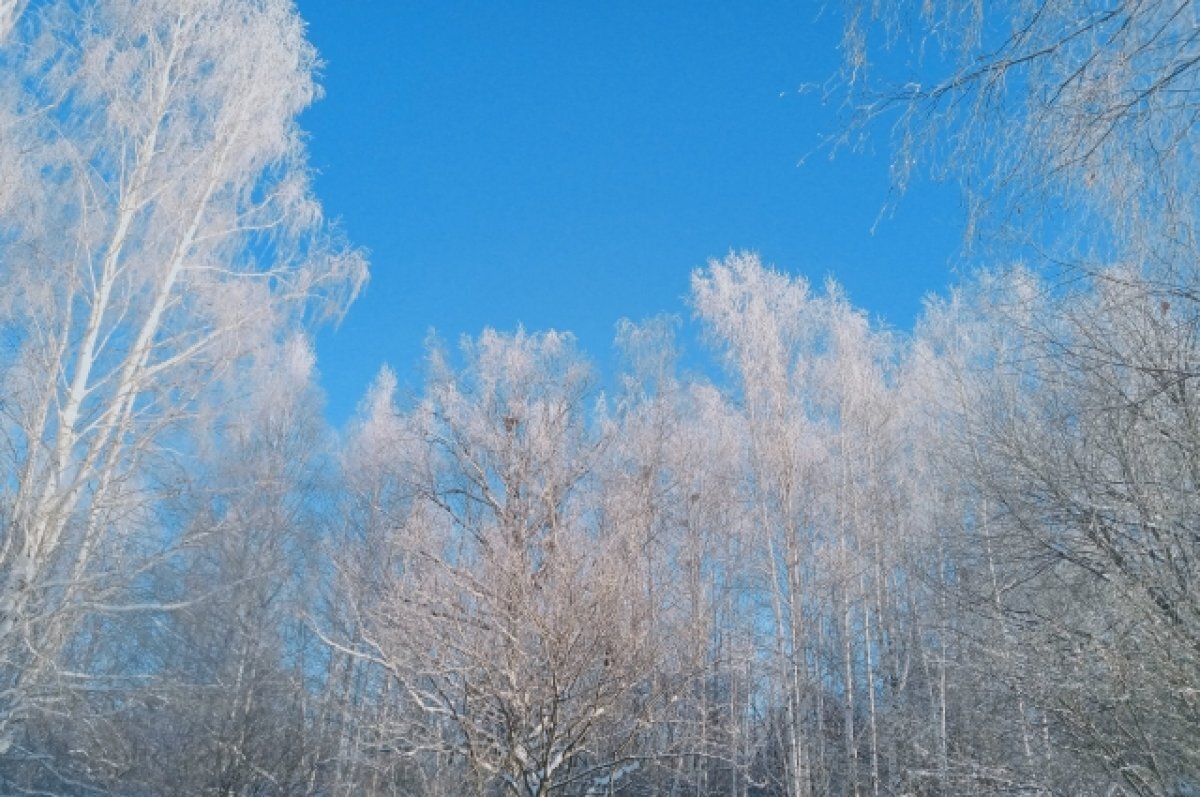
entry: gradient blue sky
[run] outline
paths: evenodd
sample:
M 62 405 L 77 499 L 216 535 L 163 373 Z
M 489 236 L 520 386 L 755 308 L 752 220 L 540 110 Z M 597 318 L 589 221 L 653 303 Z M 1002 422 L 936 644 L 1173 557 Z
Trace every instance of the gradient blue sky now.
M 853 302 L 898 329 L 910 327 L 925 295 L 949 284 L 964 218 L 955 187 L 920 182 L 875 226 L 888 199 L 888 143 L 882 133 L 863 153 L 809 154 L 838 125 L 836 109 L 798 88 L 827 79 L 838 66 L 839 7 L 807 2 L 467 2 L 424 0 L 298 0 L 323 60 L 326 97 L 304 115 L 318 194 L 353 242 L 371 251 L 372 282 L 341 326 L 318 336 L 318 356 L 332 421 L 343 423 L 382 364 L 389 363 L 408 387 L 418 387 L 425 336 L 431 328 L 447 341 L 491 327 L 572 330 L 603 371 L 609 363 L 617 319 L 688 312 L 683 300 L 692 270 L 733 250 L 753 250 L 778 268 L 820 281 L 830 274 L 846 287 Z

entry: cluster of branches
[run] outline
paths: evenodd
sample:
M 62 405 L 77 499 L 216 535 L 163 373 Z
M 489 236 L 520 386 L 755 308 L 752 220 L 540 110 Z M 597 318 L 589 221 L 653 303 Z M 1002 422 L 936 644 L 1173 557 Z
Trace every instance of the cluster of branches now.
M 306 328 L 343 310 L 366 276 L 361 259 L 324 224 L 308 185 L 295 116 L 312 98 L 315 57 L 288 0 L 68 0 L 0 5 L 0 349 L 0 792 L 81 795 L 599 795 L 1182 794 L 1200 790 L 1200 399 L 1200 306 L 1186 252 L 1189 201 L 1143 153 L 1148 197 L 1177 196 L 1163 229 L 1126 237 L 1113 222 L 1097 233 L 1094 262 L 1065 284 L 1019 268 L 972 278 L 928 309 L 910 337 L 877 328 L 831 283 L 821 290 L 737 254 L 693 274 L 690 302 L 722 375 L 683 372 L 671 318 L 619 327 L 624 364 L 607 391 L 568 333 L 486 332 L 455 350 L 432 348 L 426 382 L 406 401 L 385 369 L 341 438 L 325 427 Z M 1138 66 L 1155 52 L 1176 63 L 1124 107 L 1101 102 L 1098 53 L 1021 113 L 1042 133 L 1081 108 L 1173 113 L 1189 101 L 1192 35 L 1163 4 L 1139 3 L 1066 19 L 1071 2 L 1010 8 L 1017 25 L 988 65 L 970 65 L 935 90 L 897 94 L 908 111 L 1002 89 L 1004 76 L 1102 35 Z M 943 16 L 927 5 L 932 28 L 970 18 L 985 42 L 996 33 L 976 6 Z M 1117 220 L 1115 190 L 1131 185 L 1097 178 L 1087 201 Z M 1141 117 L 1119 115 L 1078 163 L 1095 166 L 1110 137 Z M 1191 137 L 1179 130 L 1175 155 L 1187 162 Z
M 273 384 L 224 445 L 195 455 L 187 487 L 152 485 L 138 495 L 182 544 L 154 558 L 124 583 L 140 604 L 82 609 L 47 672 L 5 664 L 13 683 L 27 690 L 0 771 L 9 789 L 51 794 L 722 794 L 753 795 L 1075 793 L 1176 794 L 1196 785 L 1200 606 L 1195 582 L 1200 416 L 1189 380 L 1198 355 L 1196 323 L 1168 304 L 1156 287 L 1128 273 L 1068 296 L 1026 272 L 980 277 L 931 307 L 911 340 L 872 327 L 831 284 L 821 293 L 744 255 L 713 263 L 693 276 L 692 304 L 727 372 L 718 382 L 679 370 L 672 319 L 622 326 L 620 386 L 606 395 L 568 334 L 486 333 L 454 352 L 434 348 L 423 392 L 402 402 L 391 372 L 383 372 L 340 443 L 315 416 L 310 357 L 294 343 Z
M 1099 277 L 1108 262 L 1134 263 L 1164 289 L 1192 292 L 1198 278 L 1197 196 L 1195 119 L 1200 107 L 1200 16 L 1191 0 L 1118 0 L 1096 3 L 1073 0 L 937 0 L 872 3 L 848 2 L 841 73 L 826 85 L 826 97 L 841 104 L 845 123 L 829 145 L 856 145 L 884 128 L 893 140 L 893 183 L 901 192 L 920 175 L 960 181 L 969 210 L 966 241 L 1002 263 L 1025 257 L 1040 271 Z
M 1198 784 L 1197 491 L 1200 433 L 1194 389 L 1198 317 L 1171 306 L 1160 289 L 1127 270 L 1111 269 L 1101 284 L 1067 293 L 1024 271 L 980 276 L 930 307 L 910 340 L 874 328 L 831 284 L 821 293 L 742 254 L 695 273 L 691 303 L 727 370 L 718 382 L 679 372 L 670 319 L 622 327 L 622 386 L 608 397 L 591 390 L 587 364 L 562 334 L 486 334 L 464 343 L 460 359 L 435 349 L 424 393 L 404 405 L 386 371 L 371 392 L 342 452 L 341 505 L 323 606 L 312 622 L 345 675 L 346 789 L 379 794 L 725 794 L 748 795 L 1076 793 L 1178 794 Z

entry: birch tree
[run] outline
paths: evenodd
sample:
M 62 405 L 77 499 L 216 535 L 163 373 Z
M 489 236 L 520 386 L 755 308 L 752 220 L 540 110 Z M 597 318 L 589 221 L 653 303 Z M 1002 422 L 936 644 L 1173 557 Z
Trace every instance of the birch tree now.
M 1030 274 L 982 282 L 974 296 L 975 312 L 961 312 L 960 333 L 974 329 L 981 344 L 978 356 L 994 363 L 988 371 L 958 371 L 955 377 L 979 397 L 960 409 L 967 445 L 957 453 L 956 466 L 976 496 L 973 547 L 963 548 L 961 589 L 971 592 L 976 606 L 986 609 L 1007 649 L 990 654 L 993 678 L 1012 685 L 1015 707 L 1013 769 L 1052 778 L 1046 789 L 1079 780 L 1081 772 L 1104 773 L 1121 789 L 1138 794 L 1167 794 L 1198 777 L 1194 754 L 1196 705 L 1186 684 L 1196 678 L 1194 536 L 1187 519 L 1194 515 L 1191 363 L 1194 359 L 1195 321 L 1188 306 L 1177 310 L 1159 287 L 1128 269 L 1110 271 L 1093 288 L 1057 293 Z
M 606 523 L 594 490 L 594 471 L 606 441 L 588 422 L 590 370 L 575 353 L 569 337 L 558 333 L 501 335 L 490 331 L 464 346 L 465 367 L 456 371 L 444 355 L 434 353 L 427 393 L 400 428 L 409 451 L 397 447 L 392 456 L 407 463 L 408 495 L 391 519 L 376 599 L 364 612 L 355 654 L 380 666 L 407 709 L 407 720 L 391 730 L 396 755 L 445 754 L 466 764 L 461 788 L 482 794 L 540 795 L 621 777 L 654 693 L 650 687 L 655 647 L 634 548 L 621 530 Z M 370 581 L 346 585 L 352 595 Z
M 363 260 L 332 237 L 308 185 L 296 115 L 315 98 L 313 51 L 291 3 L 284 0 L 101 0 L 85 3 L 58 2 L 36 7 L 0 54 L 5 198 L 0 237 L 0 324 L 6 336 L 0 361 L 3 491 L 0 501 L 0 678 L 0 746 L 10 745 L 21 722 L 55 699 L 55 683 L 78 679 L 59 667 L 60 655 L 85 613 L 115 611 L 113 591 L 149 557 L 161 557 L 175 535 L 156 521 L 154 496 L 185 463 L 204 430 L 220 429 L 217 400 L 237 401 L 239 374 L 256 355 L 298 323 L 338 314 L 365 279 Z
M 918 626 L 929 596 L 910 584 L 917 572 L 912 552 L 925 549 L 917 521 L 920 489 L 907 476 L 916 446 L 902 437 L 908 429 L 900 390 L 900 350 L 889 335 L 873 327 L 832 282 L 821 295 L 812 293 L 806 282 L 764 267 L 753 255 L 735 255 L 693 275 L 693 301 L 736 380 L 733 401 L 740 419 L 739 498 L 751 510 L 743 533 L 753 541 L 755 581 L 768 612 L 756 620 L 780 717 L 776 725 L 777 789 L 790 794 L 877 794 L 897 790 L 921 756 L 888 731 L 912 703 L 918 703 L 909 673 L 911 658 L 926 649 L 922 631 L 907 636 L 905 625 Z
M 318 508 L 328 504 L 327 447 L 308 343 L 298 337 L 258 361 L 246 376 L 252 394 L 231 413 L 221 440 L 190 459 L 187 480 L 172 496 L 159 498 L 159 517 L 179 523 L 182 543 L 169 559 L 152 562 L 118 593 L 126 605 L 141 605 L 142 610 L 90 614 L 62 657 L 64 664 L 101 687 L 58 696 L 53 711 L 29 718 L 18 742 L 39 754 L 30 762 L 10 757 L 0 764 L 0 779 L 6 790 L 60 793 L 150 793 L 163 795 L 296 794 L 310 792 L 321 761 L 329 757 L 327 736 L 321 733 L 314 671 L 324 658 L 303 629 L 301 608 L 308 602 L 308 563 L 325 523 Z
M 785 766 L 784 793 L 792 797 L 812 794 L 815 745 L 803 720 L 814 700 L 813 677 L 809 670 L 812 625 L 807 614 L 805 577 L 812 560 L 808 547 L 811 540 L 803 528 L 804 481 L 801 473 L 815 449 L 805 441 L 805 425 L 789 399 L 794 368 L 803 367 L 796 354 L 812 328 L 813 318 L 807 285 L 762 267 L 754 255 L 741 255 L 710 264 L 709 270 L 693 274 L 693 299 L 698 314 L 709 326 L 739 384 L 744 441 L 747 453 L 745 483 L 754 516 L 751 524 L 762 569 L 759 579 L 769 599 L 772 667 L 778 694 L 773 697 L 783 705 L 780 745 Z
M 1014 0 L 1010 2 L 850 3 L 844 39 L 846 104 L 850 131 L 887 117 L 895 134 L 894 178 L 903 185 L 915 171 L 961 179 L 973 206 L 971 237 L 1017 244 L 1044 266 L 1068 265 L 1091 273 L 1098 264 L 1124 258 L 1173 286 L 1195 288 L 1197 214 L 1195 113 L 1200 102 L 1200 45 L 1195 4 L 1182 0 L 1095 4 L 1073 0 Z
M 701 377 L 679 375 L 675 318 L 658 318 L 642 323 L 621 322 L 617 342 L 626 360 L 609 457 L 603 469 L 605 516 L 626 530 L 641 551 L 639 559 L 651 607 L 651 624 L 662 648 L 662 669 L 655 675 L 669 695 L 665 710 L 641 746 L 641 755 L 657 760 L 657 771 L 634 783 L 641 789 L 663 792 L 742 795 L 755 783 L 754 763 L 759 752 L 752 728 L 753 679 L 760 673 L 747 617 L 755 614 L 753 590 L 747 582 L 753 542 L 746 528 L 737 487 L 742 466 L 741 425 L 736 411 L 716 387 Z
M 931 309 L 927 320 L 950 328 L 951 376 L 943 382 L 958 401 L 949 477 L 963 487 L 957 551 L 951 551 L 957 599 L 990 618 L 966 640 L 964 665 L 992 667 L 974 679 L 1003 685 L 1010 695 L 979 690 L 975 704 L 999 706 L 1018 749 L 1006 751 L 1001 739 L 979 740 L 973 752 L 992 763 L 977 770 L 1003 788 L 1077 788 L 1085 773 L 1096 785 L 1145 795 L 1195 787 L 1193 758 L 1174 748 L 1174 739 L 1196 740 L 1188 688 L 1153 686 L 1195 677 L 1194 656 L 1181 650 L 1161 659 L 1156 654 L 1191 644 L 1175 636 L 1191 624 L 1177 612 L 1194 601 L 1190 542 L 1178 519 L 1192 510 L 1187 483 L 1197 290 L 1196 111 L 1200 93 L 1200 48 L 1195 4 L 1188 2 L 1083 3 L 1051 2 L 852 4 L 846 42 L 851 128 L 895 112 L 896 178 L 902 184 L 915 169 L 962 178 L 973 200 L 970 238 L 998 245 L 1003 263 L 1023 259 L 1041 280 L 1016 267 L 1006 280 L 991 276 L 969 284 L 945 307 Z M 902 76 L 882 53 L 892 45 L 919 55 Z

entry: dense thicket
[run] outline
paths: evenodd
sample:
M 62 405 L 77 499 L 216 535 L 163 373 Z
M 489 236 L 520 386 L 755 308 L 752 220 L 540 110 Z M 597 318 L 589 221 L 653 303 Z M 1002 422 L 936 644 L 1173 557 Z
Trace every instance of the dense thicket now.
M 929 305 L 914 332 L 903 335 L 876 326 L 831 283 L 819 289 L 739 253 L 695 271 L 689 301 L 713 360 L 711 375 L 682 370 L 673 317 L 619 325 L 620 373 L 600 376 L 565 332 L 495 332 L 430 350 L 425 385 L 403 401 L 385 368 L 341 436 L 325 427 L 306 330 L 350 299 L 364 276 L 359 256 L 339 245 L 309 191 L 294 116 L 312 99 L 314 55 L 287 0 L 107 0 L 0 6 L 0 346 L 0 792 L 59 795 L 607 795 L 1192 794 L 1200 790 L 1200 315 L 1182 203 L 1160 230 L 1142 213 L 1138 236 L 1095 231 L 1093 258 L 1066 283 L 1024 267 L 980 274 Z M 1195 45 L 1156 4 L 1141 4 L 1084 27 L 1182 59 Z M 1065 3 L 1014 7 L 1013 49 L 1047 41 L 1057 24 L 1064 54 L 1075 54 Z M 901 97 L 913 107 L 992 80 L 995 64 L 972 79 Z M 1172 80 L 1188 86 L 1192 62 L 1183 62 L 1127 113 L 1154 111 Z M 1094 80 L 1089 62 L 1055 98 Z M 1190 163 L 1191 130 L 1180 130 L 1175 155 Z M 1148 167 L 1157 200 L 1172 187 Z

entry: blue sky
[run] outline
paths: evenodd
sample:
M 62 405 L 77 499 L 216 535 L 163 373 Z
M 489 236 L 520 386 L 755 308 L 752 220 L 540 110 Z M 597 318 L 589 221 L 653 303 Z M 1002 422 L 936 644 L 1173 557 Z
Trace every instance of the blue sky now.
M 961 239 L 962 215 L 955 187 L 920 182 L 876 225 L 889 196 L 886 130 L 861 152 L 813 153 L 824 134 L 837 132 L 837 110 L 799 87 L 827 79 L 838 66 L 839 9 L 808 2 L 456 2 L 452 0 L 300 0 L 299 6 L 323 59 L 326 97 L 303 116 L 319 196 L 353 242 L 371 250 L 372 283 L 341 326 L 318 336 L 318 356 L 333 422 L 345 421 L 381 364 L 389 363 L 409 387 L 418 387 L 424 341 L 430 328 L 449 341 L 485 328 L 570 329 L 603 370 L 608 365 L 615 322 L 686 311 L 689 272 L 733 250 L 754 250 L 775 267 L 819 281 L 834 275 L 857 305 L 901 330 L 910 326 L 925 294 L 947 286 Z

